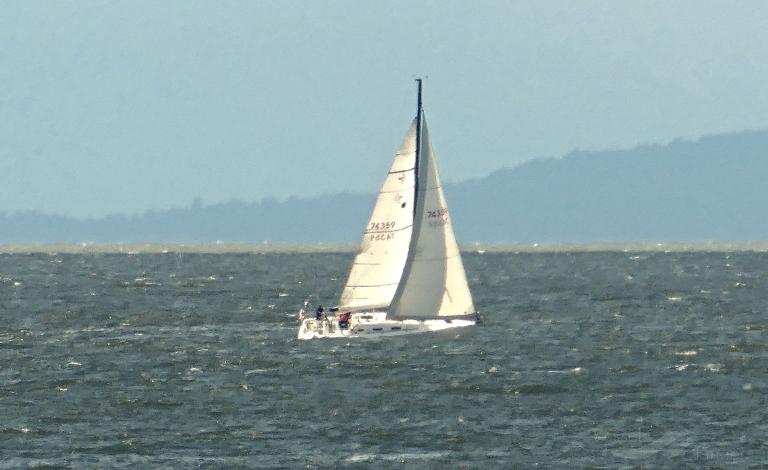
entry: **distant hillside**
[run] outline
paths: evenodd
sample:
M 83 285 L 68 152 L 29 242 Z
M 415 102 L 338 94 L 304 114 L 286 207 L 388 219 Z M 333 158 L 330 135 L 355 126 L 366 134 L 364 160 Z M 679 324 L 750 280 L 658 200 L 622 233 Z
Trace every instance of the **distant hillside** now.
M 114 215 L 99 219 L 79 220 L 37 213 L 0 215 L 0 243 L 39 242 L 43 243 L 58 242 L 210 242 L 219 240 L 231 242 L 292 241 L 351 241 L 361 234 L 373 201 L 373 195 L 337 194 L 310 199 L 290 198 L 284 201 L 269 199 L 254 203 L 235 201 L 203 207 L 194 205 L 190 208 L 153 211 L 137 216 Z
M 768 186 L 768 130 L 705 137 L 696 141 L 678 141 L 665 145 L 642 146 L 631 150 L 574 152 L 562 158 L 535 160 L 511 169 L 499 170 L 484 178 L 451 185 L 445 188 L 460 242 L 562 242 L 675 240 L 698 241 L 743 241 L 768 239 Z M 35 213 L 0 214 L 0 243 L 37 242 L 129 242 L 146 241 L 169 242 L 251 241 L 355 241 L 360 237 L 374 199 L 374 195 L 340 194 L 309 199 L 293 198 L 283 201 L 269 199 L 255 203 L 233 202 L 209 206 L 151 212 L 138 216 L 112 216 L 101 219 L 81 220 Z
M 535 160 L 512 169 L 498 171 L 483 179 L 460 184 L 451 189 L 450 200 L 459 238 L 463 240 L 504 241 L 647 241 L 652 240 L 725 241 L 768 240 L 768 130 L 711 136 L 695 141 L 678 141 L 665 145 L 642 146 L 631 150 L 588 152 L 574 152 L 561 159 Z

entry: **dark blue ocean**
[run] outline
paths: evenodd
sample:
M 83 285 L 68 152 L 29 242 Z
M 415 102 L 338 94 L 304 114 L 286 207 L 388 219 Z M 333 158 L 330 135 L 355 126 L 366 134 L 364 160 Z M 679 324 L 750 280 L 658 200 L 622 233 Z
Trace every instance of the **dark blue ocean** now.
M 352 259 L 352 253 L 182 254 L 0 254 L 0 468 L 533 468 L 767 468 L 768 458 L 768 254 L 749 252 L 618 252 L 466 253 L 464 259 L 476 304 L 485 322 L 479 327 L 385 340 L 296 340 L 295 313 L 306 296 L 329 305 L 337 298 Z

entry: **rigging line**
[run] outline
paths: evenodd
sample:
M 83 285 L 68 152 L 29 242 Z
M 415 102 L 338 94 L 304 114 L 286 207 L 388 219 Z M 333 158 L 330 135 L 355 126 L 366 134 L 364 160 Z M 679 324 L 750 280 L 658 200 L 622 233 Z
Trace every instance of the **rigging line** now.
M 353 288 L 362 287 L 370 288 L 373 287 L 382 287 L 387 286 L 396 285 L 399 283 L 389 283 L 385 284 L 381 284 L 363 285 L 353 285 L 351 284 L 346 286 L 349 287 L 355 287 Z
M 372 230 L 368 231 L 368 230 L 364 231 L 364 234 L 385 233 L 402 231 L 412 227 L 412 224 L 405 227 L 397 228 L 399 229 L 381 230 Z
M 410 171 L 415 170 L 415 167 L 412 167 L 412 168 L 401 170 L 397 170 L 388 172 L 388 174 L 393 174 L 406 172 Z
M 414 186 L 409 186 L 404 188 L 393 190 L 385 191 L 383 190 L 379 191 L 379 194 L 390 194 L 398 192 L 404 192 L 411 189 L 412 188 L 416 187 Z
M 447 260 L 455 258 L 460 257 L 460 252 L 459 250 L 458 254 L 448 256 L 430 257 L 419 257 L 414 259 L 414 262 L 421 262 L 440 261 Z

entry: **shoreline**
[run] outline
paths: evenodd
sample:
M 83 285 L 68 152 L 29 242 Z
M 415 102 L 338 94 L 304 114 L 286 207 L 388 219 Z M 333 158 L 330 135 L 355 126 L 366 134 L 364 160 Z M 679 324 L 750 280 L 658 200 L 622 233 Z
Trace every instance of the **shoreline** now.
M 53 254 L 61 253 L 72 254 L 144 254 L 199 253 L 219 254 L 232 253 L 352 253 L 358 250 L 359 245 L 351 243 L 232 243 L 226 242 L 202 243 L 83 243 L 18 243 L 0 244 L 0 254 L 30 254 L 34 253 Z M 462 244 L 460 248 L 463 253 L 560 253 L 583 252 L 768 252 L 768 241 L 738 242 L 624 242 L 560 243 L 478 243 Z

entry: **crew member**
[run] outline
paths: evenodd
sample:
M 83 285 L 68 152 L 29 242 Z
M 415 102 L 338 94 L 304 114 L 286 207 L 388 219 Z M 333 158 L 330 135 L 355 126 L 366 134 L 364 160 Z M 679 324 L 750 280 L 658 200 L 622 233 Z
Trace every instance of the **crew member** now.
M 341 329 L 345 329 L 349 327 L 350 313 L 348 312 L 344 312 L 339 315 L 339 326 Z

